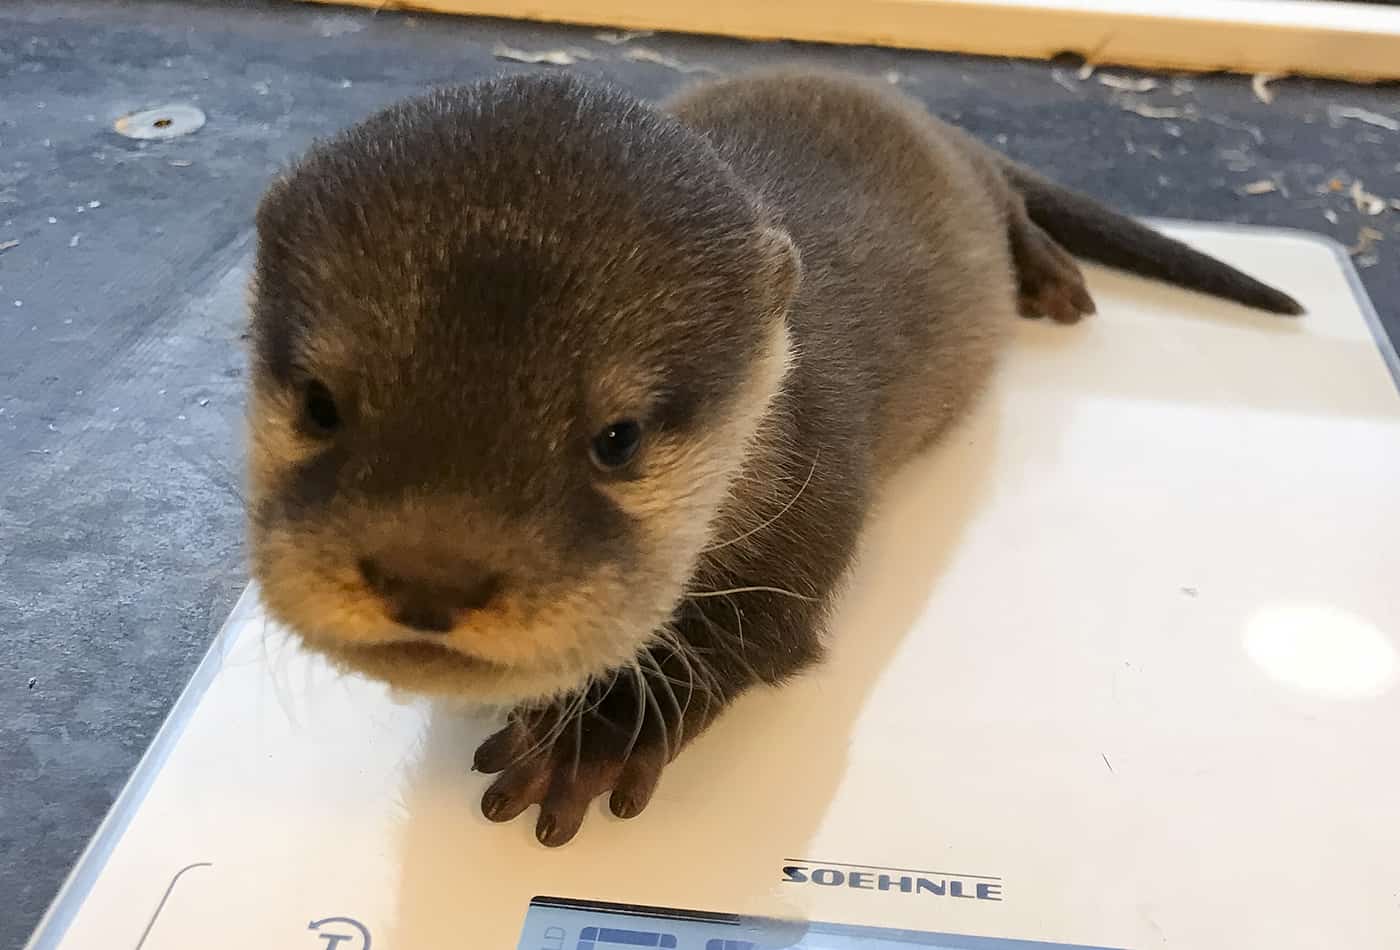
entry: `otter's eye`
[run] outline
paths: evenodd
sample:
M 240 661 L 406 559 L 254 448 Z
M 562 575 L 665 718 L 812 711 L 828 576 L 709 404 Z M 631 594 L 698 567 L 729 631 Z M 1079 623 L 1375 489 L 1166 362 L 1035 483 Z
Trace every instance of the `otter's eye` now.
M 600 469 L 607 471 L 615 471 L 627 465 L 636 455 L 641 443 L 642 433 L 641 425 L 629 419 L 611 423 L 602 429 L 594 438 L 591 445 L 591 455 L 594 462 Z
M 328 388 L 321 382 L 313 380 L 305 386 L 303 398 L 303 410 L 307 428 L 316 435 L 328 436 L 337 430 L 341 422 L 340 414 L 334 399 Z

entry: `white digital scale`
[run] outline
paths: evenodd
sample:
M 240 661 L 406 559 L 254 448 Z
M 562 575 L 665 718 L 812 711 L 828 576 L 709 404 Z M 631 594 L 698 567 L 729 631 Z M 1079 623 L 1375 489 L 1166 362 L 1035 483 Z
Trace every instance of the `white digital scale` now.
M 971 419 L 890 486 L 832 630 L 830 662 L 787 688 L 746 697 L 674 763 L 645 814 L 623 823 L 598 802 L 576 841 L 557 851 L 535 843 L 532 816 L 494 826 L 478 810 L 488 778 L 469 770 L 476 744 L 495 726 L 334 673 L 281 636 L 246 593 L 31 943 L 34 950 L 512 950 L 948 948 L 966 950 L 1051 947 L 1394 950 L 1400 946 L 1400 559 L 1400 413 L 1395 360 L 1340 248 L 1303 234 L 1190 227 L 1177 234 L 1298 296 L 1311 311 L 1302 319 L 1275 318 L 1101 270 L 1090 274 L 1100 313 L 1074 328 L 1026 320 L 994 390 Z

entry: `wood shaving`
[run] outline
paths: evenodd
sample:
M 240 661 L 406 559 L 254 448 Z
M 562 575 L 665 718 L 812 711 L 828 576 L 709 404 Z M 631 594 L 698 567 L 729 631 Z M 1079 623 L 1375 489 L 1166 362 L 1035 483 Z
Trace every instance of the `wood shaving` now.
M 1261 195 L 1279 191 L 1276 181 L 1266 179 L 1249 183 L 1243 186 L 1242 192 L 1247 195 Z
M 1268 84 L 1285 77 L 1281 74 L 1265 73 L 1254 74 L 1251 83 L 1251 88 L 1255 97 L 1264 104 L 1272 104 L 1275 98 L 1275 94 Z
M 1247 171 L 1255 167 L 1255 162 L 1246 151 L 1239 149 L 1223 149 L 1218 152 L 1221 159 L 1225 161 L 1229 170 L 1237 173 Z
M 1328 111 L 1329 117 L 1334 123 L 1338 123 L 1342 120 L 1349 119 L 1358 121 L 1394 132 L 1400 132 L 1400 120 L 1382 114 L 1359 108 L 1351 107 L 1329 106 Z
M 1194 118 L 1196 114 L 1194 110 L 1188 107 L 1184 108 L 1178 107 L 1157 107 L 1139 103 L 1126 103 L 1122 105 L 1123 110 L 1143 117 L 1156 120 L 1190 118 Z
M 1349 194 L 1358 211 L 1360 211 L 1369 216 L 1376 216 L 1386 211 L 1389 206 L 1387 201 L 1379 196 L 1366 191 L 1363 184 L 1359 179 L 1352 183 Z
M 639 30 L 637 31 L 602 31 L 594 34 L 596 39 L 610 45 L 621 45 L 636 39 L 649 37 L 655 35 L 655 31 L 649 30 Z
M 1141 78 L 1137 79 L 1109 74 L 1102 74 L 1097 77 L 1097 81 L 1104 86 L 1118 90 L 1138 93 L 1147 92 L 1157 88 L 1159 84 L 1157 80 L 1150 78 Z
M 20 245 L 20 240 L 7 240 L 0 243 L 0 254 Z
M 1384 240 L 1384 233 L 1374 228 L 1368 227 L 1362 227 L 1358 233 L 1357 242 L 1347 249 L 1352 257 L 1359 258 L 1358 264 L 1363 267 L 1373 266 L 1376 262 L 1377 258 L 1371 253 L 1378 242 Z
M 529 51 L 518 49 L 502 44 L 497 44 L 493 49 L 493 55 L 499 59 L 531 64 L 543 64 L 559 66 L 567 66 L 575 64 L 578 60 L 577 50 L 572 52 L 564 49 Z
M 1077 73 L 1077 78 L 1081 81 L 1086 81 L 1093 77 L 1096 70 L 1096 66 L 1089 62 L 1085 62 L 1079 69 Z
M 167 164 L 173 167 L 189 167 L 193 165 L 193 162 L 189 160 L 169 160 Z
M 1223 116 L 1213 115 L 1204 115 L 1205 120 L 1219 126 L 1245 132 L 1255 140 L 1256 144 L 1263 145 L 1265 140 L 1261 129 L 1246 123 L 1238 122 Z
M 1339 223 L 1339 216 L 1334 210 L 1326 209 L 1323 213 L 1324 218 L 1334 225 Z
M 624 58 L 631 61 L 654 64 L 686 74 L 703 73 L 718 74 L 719 71 L 706 65 L 696 64 L 687 64 L 667 55 L 646 47 L 631 47 L 624 54 Z
M 1080 90 L 1073 78 L 1063 70 L 1054 67 L 1051 73 L 1052 81 L 1069 91 L 1077 94 Z

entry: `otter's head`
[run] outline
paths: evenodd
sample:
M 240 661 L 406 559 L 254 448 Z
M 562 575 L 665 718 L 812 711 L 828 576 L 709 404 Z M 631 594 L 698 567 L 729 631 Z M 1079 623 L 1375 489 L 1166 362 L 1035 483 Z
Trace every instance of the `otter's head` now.
M 250 545 L 255 576 L 272 615 L 337 664 L 412 689 L 496 702 L 546 697 L 629 662 L 673 612 L 764 412 L 778 391 L 790 357 L 784 314 L 799 278 L 796 251 L 704 139 L 630 97 L 563 79 L 516 78 L 445 92 L 397 105 L 317 148 L 272 187 L 259 210 L 250 417 Z

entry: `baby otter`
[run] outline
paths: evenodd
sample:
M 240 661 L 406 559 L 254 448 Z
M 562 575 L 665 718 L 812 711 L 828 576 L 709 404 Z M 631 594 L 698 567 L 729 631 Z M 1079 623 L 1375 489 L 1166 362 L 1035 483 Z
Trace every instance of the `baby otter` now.
M 270 613 L 337 665 L 416 691 L 511 707 L 507 726 L 476 751 L 475 766 L 500 775 L 482 799 L 487 817 L 506 821 L 539 803 L 538 840 L 549 846 L 570 840 L 594 797 L 610 791 L 612 812 L 626 818 L 644 809 L 667 762 L 749 687 L 781 683 L 821 658 L 820 632 L 878 484 L 957 419 L 986 382 L 1017 311 L 1071 321 L 1095 309 L 1071 253 L 1276 312 L 1299 312 L 1290 297 L 1012 164 L 888 90 L 839 76 L 775 73 L 710 83 L 655 109 L 621 91 L 551 74 L 498 79 L 401 102 L 316 148 L 270 188 L 259 209 L 253 328 L 249 536 L 254 573 Z

